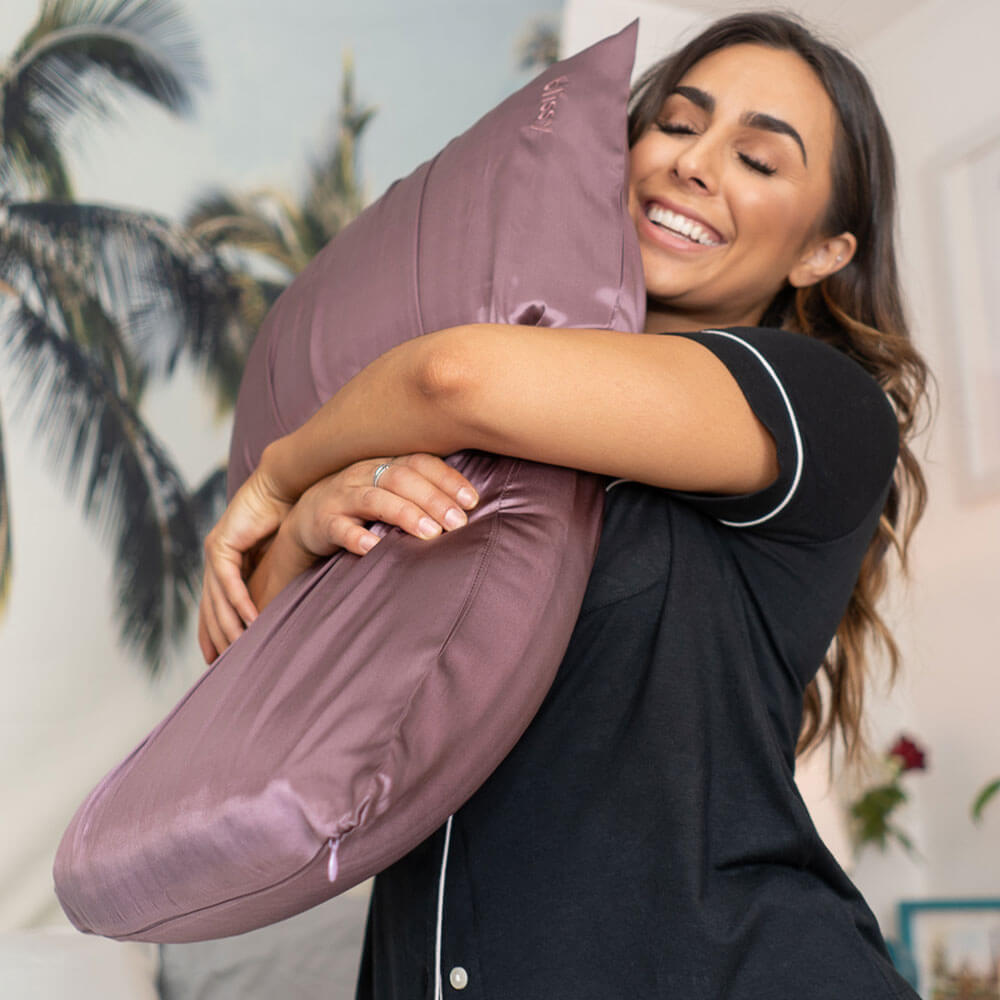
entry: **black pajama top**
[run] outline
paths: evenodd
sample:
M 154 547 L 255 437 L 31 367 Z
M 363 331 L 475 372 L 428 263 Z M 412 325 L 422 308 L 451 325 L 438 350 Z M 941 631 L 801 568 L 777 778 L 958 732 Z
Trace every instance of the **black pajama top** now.
M 781 475 L 769 489 L 739 498 L 682 494 L 631 482 L 610 482 L 600 546 L 577 624 L 553 685 L 524 736 L 488 780 L 446 825 L 375 879 L 357 991 L 357 1000 L 637 1000 L 884 1000 L 917 996 L 891 965 L 874 916 L 819 838 L 792 778 L 804 687 L 816 673 L 845 609 L 886 497 L 898 449 L 897 420 L 877 383 L 856 362 L 814 338 L 773 329 L 735 328 L 688 334 L 723 360 L 776 442 Z

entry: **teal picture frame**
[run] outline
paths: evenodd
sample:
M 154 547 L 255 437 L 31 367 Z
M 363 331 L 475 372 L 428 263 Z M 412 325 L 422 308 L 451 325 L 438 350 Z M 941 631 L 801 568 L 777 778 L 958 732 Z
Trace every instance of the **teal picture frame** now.
M 924 1000 L 1000 1000 L 1000 897 L 974 898 L 943 898 L 901 901 L 898 905 L 900 947 L 894 957 L 897 965 Z

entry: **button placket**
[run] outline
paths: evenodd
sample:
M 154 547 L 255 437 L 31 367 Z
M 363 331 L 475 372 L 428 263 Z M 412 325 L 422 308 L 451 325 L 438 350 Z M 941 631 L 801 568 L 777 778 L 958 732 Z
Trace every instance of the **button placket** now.
M 445 849 L 442 853 L 442 870 L 447 869 L 447 890 L 442 880 L 439 886 L 439 923 L 437 980 L 443 993 L 434 1000 L 463 997 L 482 1000 L 483 981 L 477 955 L 477 940 L 473 929 L 475 921 L 473 904 L 468 879 L 468 860 L 461 817 L 456 814 L 450 820 L 446 830 Z
M 446 825 L 438 887 L 436 932 L 435 939 L 435 1000 L 443 1000 L 443 993 L 441 973 L 442 951 L 443 916 L 447 866 L 451 837 L 453 816 L 449 816 Z

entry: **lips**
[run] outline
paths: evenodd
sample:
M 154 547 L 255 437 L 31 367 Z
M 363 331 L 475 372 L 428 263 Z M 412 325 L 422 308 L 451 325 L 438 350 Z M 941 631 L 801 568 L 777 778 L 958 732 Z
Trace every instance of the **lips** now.
M 727 242 L 721 233 L 695 212 L 664 199 L 650 199 L 643 204 L 643 213 L 652 226 L 664 233 L 675 234 L 689 243 L 708 248 L 720 246 Z

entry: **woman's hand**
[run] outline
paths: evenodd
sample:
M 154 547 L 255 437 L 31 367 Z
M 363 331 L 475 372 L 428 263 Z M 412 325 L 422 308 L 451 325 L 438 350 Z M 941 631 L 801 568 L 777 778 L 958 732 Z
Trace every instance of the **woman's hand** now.
M 266 546 L 294 504 L 294 500 L 280 495 L 260 464 L 236 492 L 220 519 L 207 535 L 203 544 L 205 566 L 199 612 L 198 640 L 204 656 L 209 663 L 256 618 L 258 613 L 244 582 L 244 573 L 260 554 L 262 542 Z
M 207 663 L 211 663 L 291 580 L 341 547 L 362 556 L 380 540 L 365 528 L 365 522 L 382 521 L 425 539 L 466 524 L 465 510 L 474 507 L 478 499 L 468 479 L 435 455 L 418 453 L 391 459 L 364 459 L 316 482 L 294 504 L 280 495 L 259 467 L 239 491 L 205 542 L 205 579 L 199 612 L 198 641 Z M 373 485 L 374 470 L 385 462 L 391 463 L 380 477 L 378 487 Z M 256 563 L 247 586 L 243 576 Z

